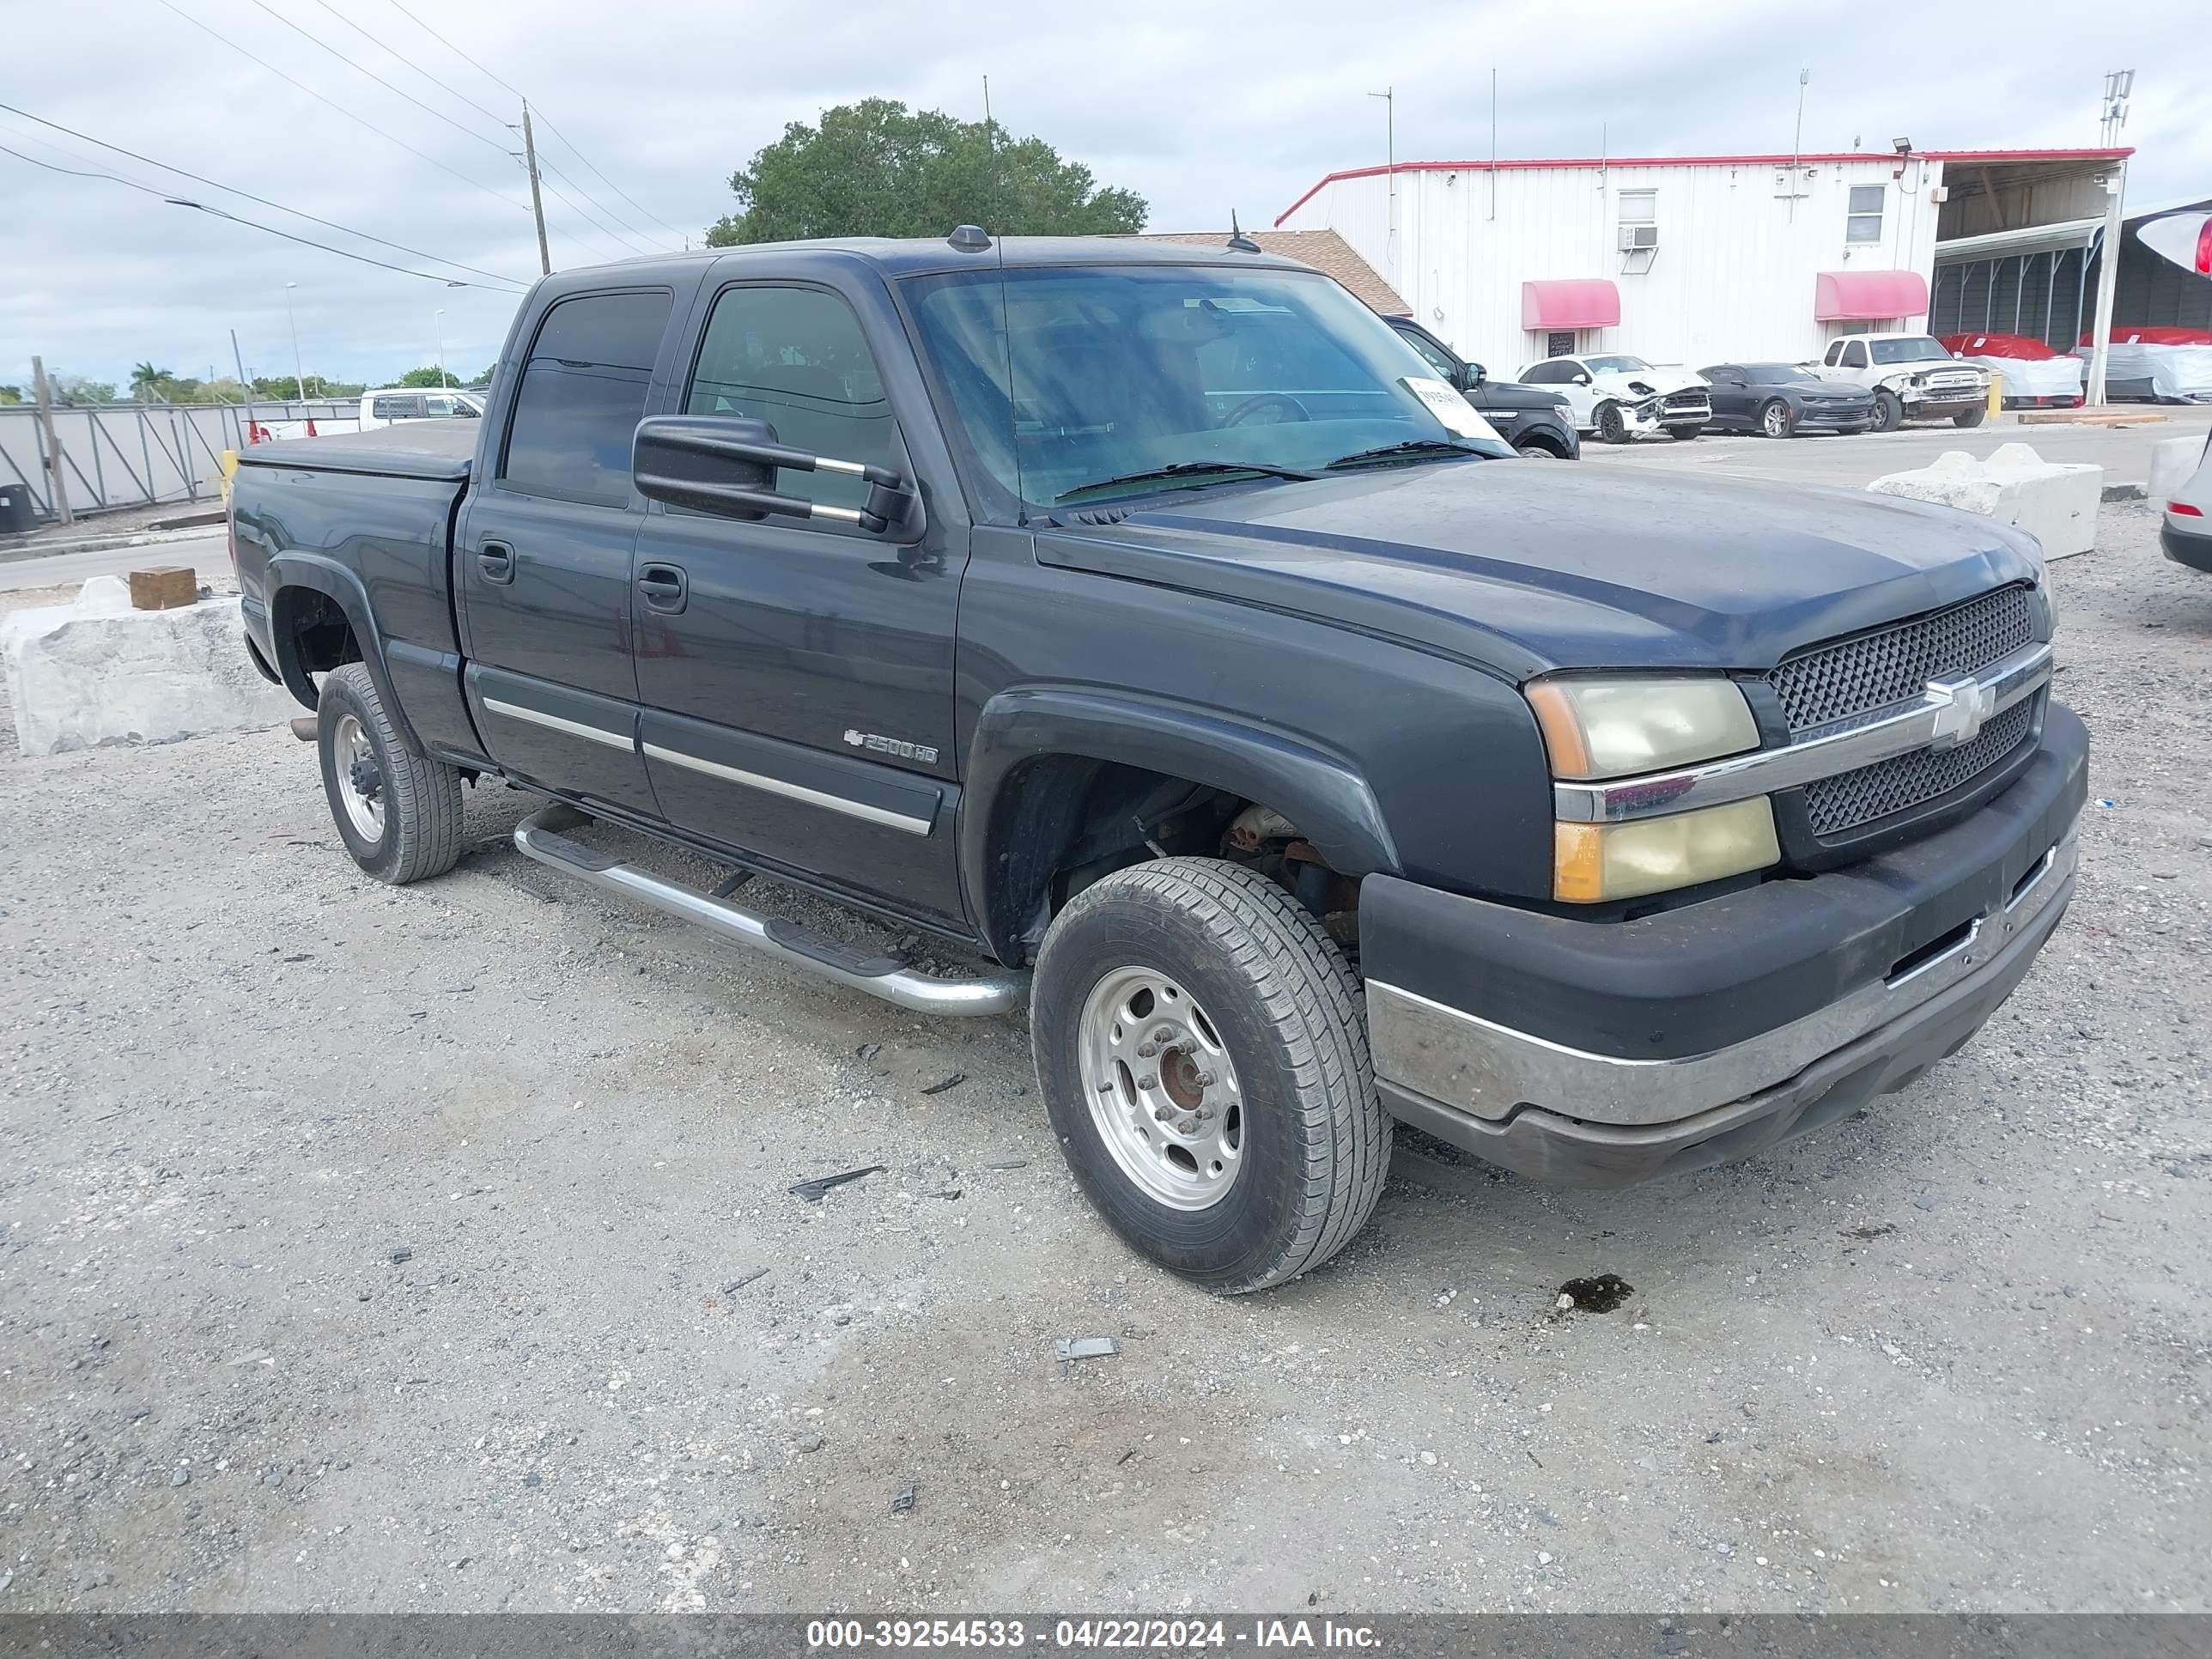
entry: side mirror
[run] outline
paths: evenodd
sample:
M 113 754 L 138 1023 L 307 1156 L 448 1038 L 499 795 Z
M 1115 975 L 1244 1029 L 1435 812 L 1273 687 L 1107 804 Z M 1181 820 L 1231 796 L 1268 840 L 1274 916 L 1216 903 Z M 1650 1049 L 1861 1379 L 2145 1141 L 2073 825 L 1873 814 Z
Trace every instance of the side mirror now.
M 1577 370 L 1572 377 L 1572 383 L 1580 386 L 1589 386 L 1593 384 L 1593 377 L 1587 370 Z
M 770 423 L 747 416 L 661 416 L 641 420 L 633 436 L 633 471 L 637 488 L 651 500 L 748 522 L 774 515 L 849 523 L 873 535 L 892 539 L 912 540 L 920 535 L 920 498 L 909 482 L 886 467 L 811 454 L 781 445 Z M 835 507 L 778 493 L 774 487 L 778 470 L 836 472 L 862 479 L 870 486 L 867 503 L 860 508 Z
M 1464 373 L 1466 385 L 1470 387 L 1482 383 L 1486 379 L 1486 368 L 1480 362 L 1470 362 L 1465 365 Z

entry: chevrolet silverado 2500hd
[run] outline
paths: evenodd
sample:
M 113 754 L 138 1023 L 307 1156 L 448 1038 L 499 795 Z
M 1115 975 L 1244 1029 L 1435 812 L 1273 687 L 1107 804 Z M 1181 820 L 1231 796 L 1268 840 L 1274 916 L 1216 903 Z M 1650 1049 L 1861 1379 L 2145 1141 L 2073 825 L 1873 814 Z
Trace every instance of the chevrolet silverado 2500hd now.
M 252 449 L 235 480 L 232 532 L 253 659 L 316 712 L 322 777 L 339 836 L 364 872 L 392 884 L 439 875 L 457 860 L 464 783 L 502 779 L 547 801 L 514 832 L 520 851 L 577 879 L 912 1010 L 994 1015 L 1027 1003 L 1045 1105 L 1073 1173 L 1112 1227 L 1152 1259 L 1222 1292 L 1267 1287 L 1321 1263 L 1358 1231 L 1382 1186 L 1393 1116 L 1535 1177 L 1607 1186 L 1746 1154 L 1902 1087 L 1966 1042 L 2024 975 L 2072 895 L 2087 738 L 2051 695 L 2051 615 L 2033 542 L 1991 520 L 1885 496 L 1528 462 L 1514 456 L 1392 329 L 1328 278 L 1278 257 L 1122 240 L 1004 241 L 964 227 L 946 240 L 759 246 L 562 272 L 540 281 L 519 311 L 483 417 Z M 854 951 L 740 902 L 748 872 L 771 876 L 938 939 L 961 975 Z M 733 867 L 711 892 L 677 885 L 622 859 L 589 821 L 676 842 Z

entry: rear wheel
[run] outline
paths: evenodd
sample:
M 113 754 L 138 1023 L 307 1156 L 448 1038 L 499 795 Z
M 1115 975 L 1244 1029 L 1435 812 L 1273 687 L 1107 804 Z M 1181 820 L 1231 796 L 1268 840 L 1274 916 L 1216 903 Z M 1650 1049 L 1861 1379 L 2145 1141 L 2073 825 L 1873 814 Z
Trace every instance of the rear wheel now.
M 1983 405 L 1978 405 L 1971 409 L 1962 411 L 1952 418 L 1954 426 L 1962 428 L 1973 428 L 1982 424 L 1986 416 L 1986 408 Z
M 1258 872 L 1215 859 L 1169 858 L 1113 872 L 1081 891 L 1056 918 L 1038 954 L 1031 1006 L 1032 1049 L 1053 1125 L 1071 1170 L 1105 1221 L 1140 1254 L 1218 1294 L 1267 1289 L 1321 1265 L 1352 1238 L 1376 1203 L 1392 1140 L 1372 1079 L 1356 979 L 1319 922 L 1284 889 Z
M 1530 443 L 1519 446 L 1516 452 L 1522 457 L 1531 459 L 1561 459 L 1558 453 L 1545 445 Z
M 408 750 L 365 665 L 352 662 L 325 676 L 317 706 L 318 744 L 325 791 L 336 826 L 350 855 L 362 870 L 385 883 L 400 884 L 446 873 L 459 858 L 463 811 L 461 776 L 455 768 Z
M 1877 389 L 1875 398 L 1875 405 L 1873 429 L 1886 432 L 1896 430 L 1902 425 L 1904 416 L 1903 405 L 1895 393 L 1886 389 Z
M 1628 434 L 1624 413 L 1617 404 L 1607 404 L 1596 412 L 1596 430 L 1601 441 L 1609 444 L 1620 444 L 1628 441 Z
M 1789 404 L 1784 399 L 1776 398 L 1768 401 L 1761 409 L 1758 421 L 1759 429 L 1763 435 L 1771 439 L 1784 439 L 1791 435 L 1796 428 L 1796 416 Z

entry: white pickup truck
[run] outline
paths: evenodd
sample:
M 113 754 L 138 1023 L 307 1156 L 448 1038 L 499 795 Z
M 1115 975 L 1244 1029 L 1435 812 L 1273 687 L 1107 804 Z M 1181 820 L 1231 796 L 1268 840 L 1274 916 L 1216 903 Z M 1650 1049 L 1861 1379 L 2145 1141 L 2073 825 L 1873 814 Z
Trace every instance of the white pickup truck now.
M 1961 428 L 1978 426 L 1985 415 L 1989 381 L 1984 372 L 1956 360 L 1935 337 L 1923 334 L 1869 333 L 1844 337 L 1831 343 L 1820 364 L 1808 366 L 1823 380 L 1866 387 L 1875 394 L 1875 431 L 1895 430 L 1905 420 L 1948 420 Z

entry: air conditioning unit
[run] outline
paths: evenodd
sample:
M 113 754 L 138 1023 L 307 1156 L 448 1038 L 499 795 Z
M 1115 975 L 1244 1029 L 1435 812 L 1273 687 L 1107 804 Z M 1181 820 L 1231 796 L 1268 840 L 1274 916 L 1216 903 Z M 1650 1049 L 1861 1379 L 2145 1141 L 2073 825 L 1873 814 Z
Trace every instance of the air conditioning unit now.
M 1619 228 L 1619 247 L 1623 252 L 1656 250 L 1658 244 L 1658 226 L 1651 223 L 1623 223 Z

